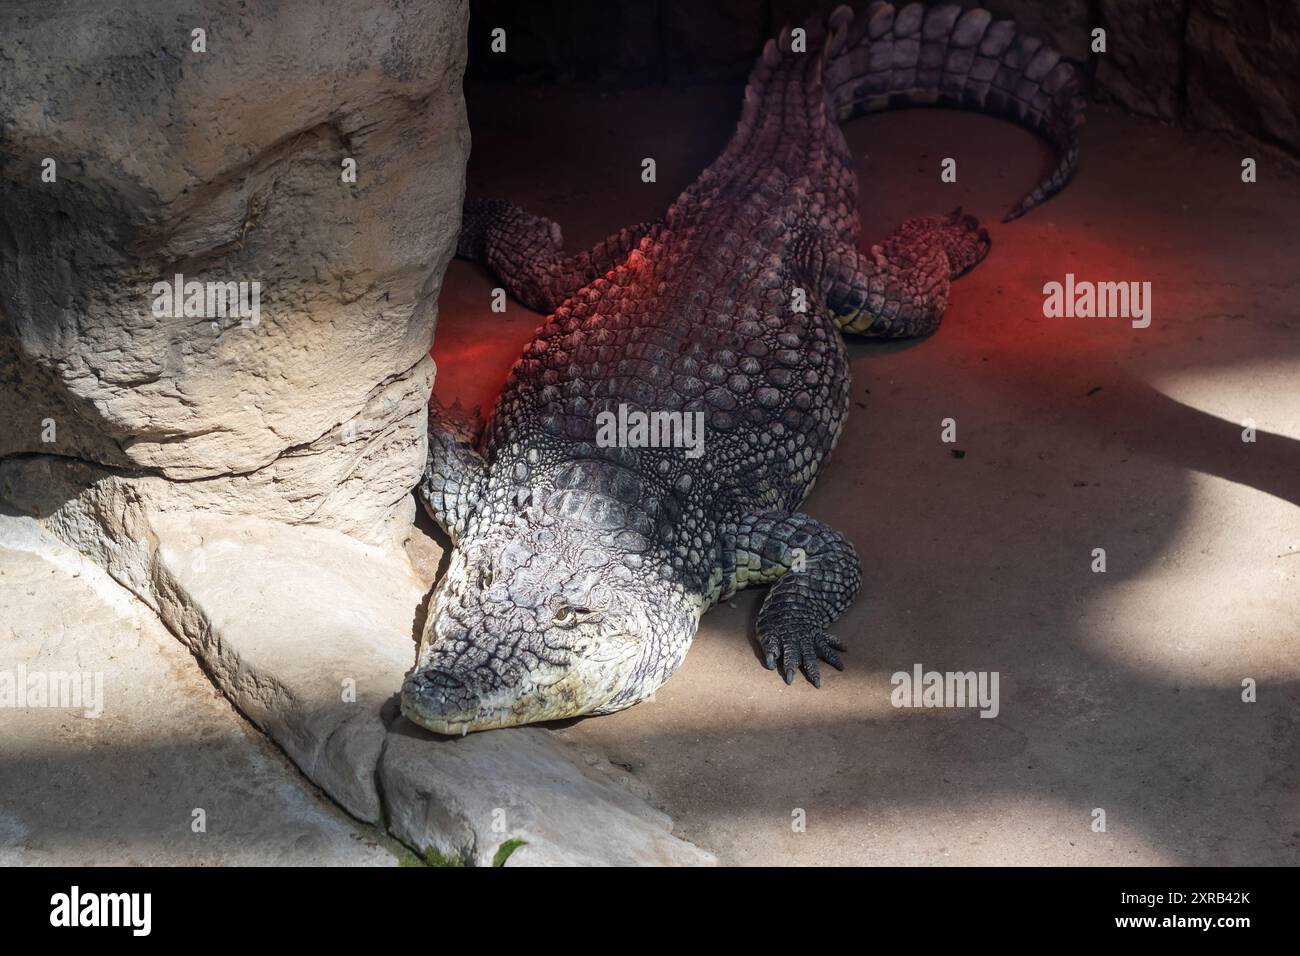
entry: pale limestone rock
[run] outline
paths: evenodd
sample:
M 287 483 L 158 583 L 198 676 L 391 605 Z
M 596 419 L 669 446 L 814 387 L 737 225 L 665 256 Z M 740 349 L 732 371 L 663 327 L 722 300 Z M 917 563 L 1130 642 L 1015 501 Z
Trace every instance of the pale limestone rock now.
M 426 589 L 402 551 L 372 546 L 337 531 L 256 519 L 155 511 L 131 496 L 132 484 L 111 474 L 78 474 L 39 458 L 0 462 L 0 493 L 11 496 L 28 512 L 43 514 L 47 528 L 89 554 L 153 608 L 186 643 L 231 702 L 282 748 L 307 776 L 359 820 L 388 826 L 392 834 L 416 850 L 467 855 L 472 863 L 488 864 L 502 842 L 515 837 L 528 841 L 509 861 L 513 864 L 710 864 L 712 856 L 671 835 L 671 820 L 651 806 L 608 761 L 565 745 L 549 731 L 533 729 L 488 732 L 450 741 L 423 732 L 398 717 L 396 694 L 415 657 L 415 637 Z M 503 833 L 492 810 L 505 809 Z
M 80 459 L 112 467 L 161 508 L 207 510 L 329 526 L 378 542 L 400 536 L 411 517 L 410 491 L 423 467 L 425 406 L 434 373 L 429 357 L 438 288 L 458 230 L 468 132 L 460 83 L 465 54 L 467 3 L 402 0 L 359 9 L 349 0 L 148 3 L 136 0 L 9 5 L 0 10 L 0 119 L 6 155 L 0 177 L 0 455 L 50 454 L 57 469 Z M 152 285 L 178 274 L 200 282 L 260 282 L 260 321 L 253 328 L 233 318 L 155 316 Z M 356 183 L 341 181 L 345 158 L 357 161 Z M 46 156 L 57 162 L 55 183 L 40 178 Z M 206 52 L 193 51 L 193 29 L 205 30 Z
M 438 738 L 401 717 L 391 729 L 380 767 L 391 832 L 408 845 L 488 866 L 503 843 L 515 839 L 526 841 L 509 856 L 506 865 L 707 865 L 715 862 L 712 855 L 670 835 L 671 820 L 601 772 L 580 766 L 548 730 L 513 728 L 453 738 Z
M 77 677 L 80 707 L 0 705 L 0 865 L 396 865 L 402 847 L 352 820 L 310 786 L 285 758 L 229 706 L 192 658 L 150 611 L 92 562 L 48 535 L 32 519 L 0 513 L 0 681 L 22 675 L 38 684 L 54 675 Z M 195 832 L 193 810 L 204 810 L 206 829 Z

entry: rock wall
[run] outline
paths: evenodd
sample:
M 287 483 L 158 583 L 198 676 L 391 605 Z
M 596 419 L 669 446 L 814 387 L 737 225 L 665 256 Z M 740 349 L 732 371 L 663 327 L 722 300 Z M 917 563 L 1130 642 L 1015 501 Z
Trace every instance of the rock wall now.
M 39 459 L 50 475 L 164 511 L 196 509 L 329 526 L 371 541 L 389 541 L 413 516 L 411 494 L 425 459 L 425 404 L 435 370 L 429 357 L 440 280 L 455 245 L 469 137 L 461 91 L 468 12 L 465 0 L 406 0 L 360 5 L 350 0 L 184 0 L 180 2 L 53 0 L 0 6 L 0 486 Z M 177 282 L 187 282 L 180 305 L 166 302 L 156 284 Z M 241 292 L 242 313 L 222 304 L 226 291 Z
M 1300 157 L 1300 4 L 1292 0 L 1117 0 L 961 0 L 964 7 L 983 5 L 1000 17 L 1012 18 L 1083 66 L 1096 97 L 1155 118 L 1251 136 Z M 828 13 L 842 0 L 642 0 L 612 3 L 607 0 L 570 0 L 521 4 L 505 0 L 471 0 L 470 77 L 486 81 L 628 85 L 743 80 L 763 42 L 786 23 L 800 23 L 813 13 Z M 1108 31 L 1105 54 L 1090 52 L 1091 30 L 1099 26 Z M 491 53 L 491 30 L 506 29 L 507 54 Z
M 1248 3 L 1225 0 L 1195 0 L 1190 5 L 1186 28 L 1186 112 L 1195 123 L 1219 130 L 1241 130 L 1300 155 L 1300 4 L 1294 0 L 1252 0 Z

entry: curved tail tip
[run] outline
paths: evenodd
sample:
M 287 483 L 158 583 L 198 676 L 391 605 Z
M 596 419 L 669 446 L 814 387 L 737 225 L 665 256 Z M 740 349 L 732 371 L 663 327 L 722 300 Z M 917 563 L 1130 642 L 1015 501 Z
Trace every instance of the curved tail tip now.
M 1028 213 L 1038 208 L 1046 200 L 1027 200 L 1019 203 L 1005 214 L 1001 222 L 1006 223 L 1014 221 L 1024 216 Z
M 1040 198 L 1032 194 L 1022 199 L 1003 216 L 1002 223 L 1008 223 L 1020 218 L 1032 210 L 1036 208 L 1044 202 L 1046 197 Z

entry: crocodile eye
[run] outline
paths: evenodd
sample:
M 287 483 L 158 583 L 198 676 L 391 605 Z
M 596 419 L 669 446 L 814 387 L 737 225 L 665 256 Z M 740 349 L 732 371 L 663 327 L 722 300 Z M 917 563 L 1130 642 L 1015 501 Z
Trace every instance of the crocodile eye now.
M 579 606 L 565 605 L 561 605 L 556 611 L 553 617 L 553 624 L 560 626 L 567 626 L 577 622 L 582 617 L 591 613 L 590 608 Z
M 479 589 L 486 590 L 492 586 L 493 580 L 492 568 L 485 566 L 480 568 L 479 573 Z

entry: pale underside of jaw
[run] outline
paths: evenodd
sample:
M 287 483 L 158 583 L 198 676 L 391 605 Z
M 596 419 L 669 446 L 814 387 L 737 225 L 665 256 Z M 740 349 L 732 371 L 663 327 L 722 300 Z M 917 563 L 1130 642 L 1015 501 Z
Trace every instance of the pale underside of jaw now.
M 433 715 L 421 713 L 418 704 L 409 704 L 404 697 L 401 704 L 403 714 L 415 723 L 435 733 L 450 736 L 463 736 L 473 732 L 583 716 L 599 711 L 613 695 L 612 691 L 606 694 L 588 696 L 576 694 L 577 688 L 565 686 L 566 682 L 562 680 L 550 685 L 551 693 L 543 700 L 534 699 L 524 703 L 519 695 L 507 691 L 497 695 L 497 700 L 482 701 L 472 716 L 467 714 Z M 588 702 L 579 704 L 579 698 Z

